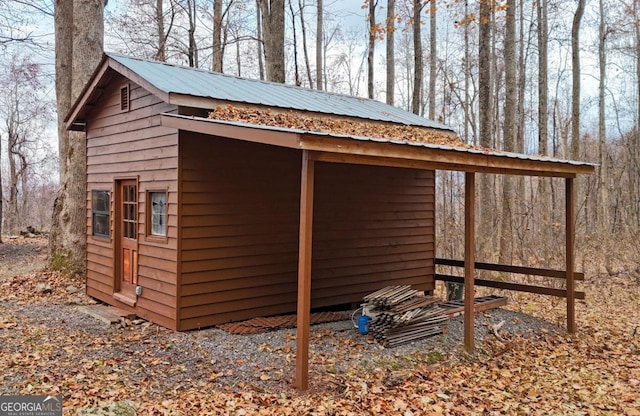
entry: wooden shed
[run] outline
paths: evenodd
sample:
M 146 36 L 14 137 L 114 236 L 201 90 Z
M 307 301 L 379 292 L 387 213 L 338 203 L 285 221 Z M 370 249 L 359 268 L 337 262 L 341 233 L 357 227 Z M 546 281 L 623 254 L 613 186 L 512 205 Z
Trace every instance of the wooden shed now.
M 435 169 L 466 171 L 466 240 L 464 261 L 455 264 L 465 268 L 466 293 L 474 293 L 473 201 L 475 172 L 565 177 L 567 181 L 567 270 L 540 272 L 567 279 L 566 289 L 553 294 L 566 297 L 569 329 L 575 331 L 574 310 L 573 217 L 575 175 L 594 171 L 590 164 L 445 145 L 456 134 L 447 127 L 376 101 L 235 77 L 107 53 L 66 119 L 68 128 L 87 132 L 87 294 L 174 330 L 186 330 L 260 316 L 298 311 L 297 385 L 306 388 L 309 309 L 360 301 L 364 295 L 387 285 L 407 283 L 420 290 L 433 291 L 435 280 Z M 245 119 L 224 121 L 207 118 L 210 110 L 229 107 L 300 115 L 378 126 L 381 131 L 391 126 L 413 127 L 431 135 L 437 143 L 367 137 L 257 124 Z M 466 343 L 473 346 L 472 313 L 466 313 Z M 467 312 L 474 306 L 467 300 Z

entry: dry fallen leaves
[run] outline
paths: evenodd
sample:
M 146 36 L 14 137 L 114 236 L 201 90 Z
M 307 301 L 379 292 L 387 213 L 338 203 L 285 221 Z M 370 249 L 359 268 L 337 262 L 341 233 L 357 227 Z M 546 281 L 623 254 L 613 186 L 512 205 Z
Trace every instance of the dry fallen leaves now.
M 291 387 L 274 390 L 259 389 L 247 382 L 236 389 L 220 385 L 227 372 L 234 372 L 223 365 L 212 367 L 201 377 L 178 384 L 170 377 L 189 370 L 172 360 L 170 340 L 177 334 L 154 326 L 126 328 L 109 334 L 87 334 L 65 327 L 54 327 L 48 321 L 32 322 L 21 321 L 9 304 L 25 308 L 66 301 L 64 289 L 70 282 L 55 274 L 42 273 L 8 279 L 0 283 L 0 393 L 44 394 L 55 393 L 64 395 L 65 414 L 71 414 L 78 409 L 111 406 L 134 409 L 137 414 L 326 415 L 396 414 L 401 415 L 534 414 L 599 415 L 640 415 L 640 336 L 639 281 L 635 275 L 588 279 L 584 285 L 588 301 L 577 305 L 579 334 L 574 335 L 541 333 L 534 339 L 500 331 L 501 339 L 492 338 L 478 346 L 479 352 L 470 356 L 456 350 L 441 363 L 435 365 L 425 357 L 412 357 L 411 365 L 398 369 L 395 363 L 378 363 L 371 367 L 356 366 L 343 373 L 335 374 L 330 371 L 339 354 L 361 354 L 348 344 L 330 353 L 313 353 L 310 392 L 300 394 Z M 556 323 L 565 320 L 565 303 L 556 299 L 516 293 L 508 306 Z M 263 368 L 256 371 L 256 382 L 271 382 L 292 377 L 280 368 Z M 292 355 L 295 351 L 286 343 L 280 348 L 266 348 L 255 353 Z M 32 291 L 38 281 L 52 284 L 51 293 L 34 296 Z M 116 349 L 130 349 L 129 358 L 109 358 L 103 352 Z M 175 350 L 181 356 L 206 357 L 206 351 Z M 313 335 L 322 338 L 341 336 L 333 331 L 321 330 Z
M 277 112 L 252 108 L 246 109 L 230 106 L 218 107 L 209 114 L 209 118 L 221 120 L 277 127 L 332 134 L 358 136 L 399 140 L 410 142 L 426 143 L 464 148 L 470 147 L 462 142 L 455 133 L 451 131 L 414 126 L 409 126 L 373 121 L 359 121 L 352 119 L 338 118 L 326 116 L 314 116 L 305 115 L 291 111 Z

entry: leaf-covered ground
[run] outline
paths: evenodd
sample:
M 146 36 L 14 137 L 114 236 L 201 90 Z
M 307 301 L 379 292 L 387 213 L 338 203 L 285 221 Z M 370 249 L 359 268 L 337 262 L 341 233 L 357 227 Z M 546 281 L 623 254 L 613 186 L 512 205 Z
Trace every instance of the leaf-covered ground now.
M 343 371 L 335 372 L 329 364 L 347 353 L 361 354 L 352 344 L 349 349 L 335 348 L 335 353 L 312 355 L 311 389 L 301 394 L 285 383 L 277 390 L 261 390 L 249 385 L 220 387 L 219 379 L 234 368 L 234 363 L 222 365 L 197 348 L 189 350 L 180 342 L 185 338 L 149 323 L 116 330 L 97 326 L 88 317 L 83 321 L 64 313 L 69 304 L 91 302 L 81 295 L 68 293 L 67 288 L 82 283 L 63 279 L 55 273 L 41 272 L 6 279 L 0 283 L 0 394 L 36 394 L 59 393 L 65 397 L 65 414 L 100 414 L 100 408 L 107 408 L 116 414 L 233 414 L 387 415 L 549 414 L 588 415 L 640 415 L 640 277 L 636 275 L 590 278 L 584 285 L 588 301 L 577 306 L 579 333 L 573 336 L 543 331 L 534 338 L 503 332 L 479 342 L 477 353 L 471 356 L 454 349 L 442 357 L 428 351 L 391 360 L 372 360 L 368 367 L 349 363 Z M 558 300 L 517 294 L 510 297 L 510 307 L 564 326 L 565 302 Z M 285 346 L 279 349 L 259 348 L 254 354 L 272 354 L 290 360 L 296 352 Z M 262 379 L 276 377 L 280 369 L 253 369 Z M 50 294 L 35 293 L 36 283 L 50 283 L 53 290 Z M 332 337 L 329 331 L 319 331 L 318 337 Z

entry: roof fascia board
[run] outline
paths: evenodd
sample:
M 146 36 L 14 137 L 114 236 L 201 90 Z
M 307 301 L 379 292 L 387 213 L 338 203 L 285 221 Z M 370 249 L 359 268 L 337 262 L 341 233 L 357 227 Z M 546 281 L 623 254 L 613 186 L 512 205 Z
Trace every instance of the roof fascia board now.
M 188 131 L 221 137 L 226 137 L 239 140 L 263 144 L 273 145 L 282 147 L 299 149 L 299 133 L 273 130 L 262 129 L 258 127 L 240 126 L 220 123 L 184 116 L 168 114 L 161 114 L 161 125 L 167 127 L 175 128 L 179 130 Z
M 390 158 L 384 157 L 355 155 L 324 152 L 320 151 L 311 151 L 311 159 L 319 162 L 340 163 L 381 166 L 425 170 L 443 170 L 463 172 L 515 175 L 532 176 L 553 177 L 574 178 L 577 174 L 567 173 L 561 174 L 557 173 L 526 170 L 519 170 L 495 168 L 485 168 L 467 164 L 448 163 L 420 160 Z
M 76 100 L 71 107 L 64 120 L 65 128 L 68 130 L 83 130 L 85 127 L 79 128 L 73 124 L 74 122 L 82 110 L 86 107 L 89 100 L 94 94 L 94 92 L 99 90 L 98 86 L 104 77 L 109 67 L 107 62 L 108 58 L 105 57 L 96 69 L 89 82 L 85 86 Z
M 463 150 L 433 149 L 424 149 L 390 143 L 359 141 L 306 133 L 301 135 L 301 148 L 318 152 L 369 157 L 361 160 L 375 164 L 377 158 L 384 160 L 413 161 L 430 162 L 432 166 L 439 165 L 443 169 L 447 169 L 483 173 L 492 173 L 560 177 L 573 177 L 577 174 L 588 174 L 594 172 L 594 167 L 590 165 L 575 165 L 558 162 L 527 160 L 510 158 L 505 156 L 470 153 Z

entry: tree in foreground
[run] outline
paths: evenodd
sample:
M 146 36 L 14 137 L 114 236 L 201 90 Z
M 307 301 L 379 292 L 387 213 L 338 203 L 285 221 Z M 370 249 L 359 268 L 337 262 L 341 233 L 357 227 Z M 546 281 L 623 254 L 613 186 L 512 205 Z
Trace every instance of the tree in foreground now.
M 85 269 L 86 227 L 86 138 L 83 132 L 67 132 L 64 125 L 64 119 L 76 99 L 89 79 L 102 57 L 104 28 L 103 17 L 104 0 L 77 0 L 71 1 L 57 0 L 54 17 L 56 45 L 56 91 L 58 120 L 60 187 L 54 205 L 49 249 L 52 269 L 60 269 L 69 274 L 83 274 Z

